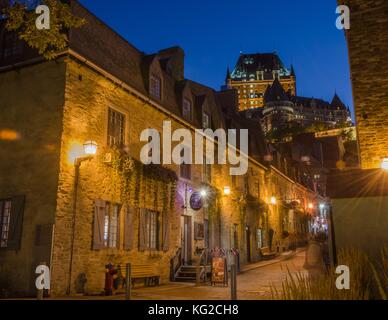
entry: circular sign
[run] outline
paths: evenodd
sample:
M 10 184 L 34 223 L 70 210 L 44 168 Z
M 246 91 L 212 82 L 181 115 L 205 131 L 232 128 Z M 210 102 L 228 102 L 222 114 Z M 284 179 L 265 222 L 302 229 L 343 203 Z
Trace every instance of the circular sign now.
M 199 211 L 203 206 L 203 202 L 201 194 L 199 192 L 195 192 L 191 195 L 190 200 L 190 207 L 195 211 Z

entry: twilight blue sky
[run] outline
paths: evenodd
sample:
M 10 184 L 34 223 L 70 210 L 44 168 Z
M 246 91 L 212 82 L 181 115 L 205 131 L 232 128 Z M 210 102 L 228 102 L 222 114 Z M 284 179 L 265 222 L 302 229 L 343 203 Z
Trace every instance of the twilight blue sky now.
M 150 54 L 163 48 L 179 45 L 186 51 L 186 77 L 217 89 L 223 84 L 227 66 L 234 67 L 240 52 L 249 53 L 277 51 L 284 63 L 288 66 L 292 63 L 295 67 L 299 95 L 321 98 L 331 101 L 336 89 L 346 105 L 353 106 L 352 98 L 346 41 L 343 32 L 335 28 L 336 12 L 336 0 L 161 0 L 116 0 L 112 1 L 92 0 L 80 0 L 85 6 L 140 50 Z

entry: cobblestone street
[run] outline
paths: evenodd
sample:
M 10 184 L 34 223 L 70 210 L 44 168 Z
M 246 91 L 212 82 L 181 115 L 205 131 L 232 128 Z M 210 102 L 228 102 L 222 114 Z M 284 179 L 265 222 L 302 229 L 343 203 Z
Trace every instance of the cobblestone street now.
M 281 285 L 287 274 L 287 268 L 292 272 L 308 272 L 303 267 L 305 260 L 305 250 L 298 253 L 290 259 L 254 269 L 243 273 L 238 276 L 238 299 L 249 300 L 271 299 L 271 284 L 280 290 Z M 177 300 L 182 299 L 187 300 L 191 299 L 200 300 L 226 300 L 230 299 L 230 287 L 226 288 L 220 287 L 197 287 L 193 284 L 184 284 L 179 283 L 158 287 L 160 288 L 147 288 L 136 290 L 133 295 L 133 299 L 152 299 L 150 300 L 168 299 Z
M 299 251 L 289 258 L 282 260 L 277 259 L 273 261 L 269 261 L 263 266 L 244 272 L 238 276 L 238 299 L 245 300 L 266 300 L 271 299 L 271 285 L 280 290 L 284 279 L 286 278 L 288 270 L 293 274 L 298 272 L 307 273 L 309 272 L 304 268 L 306 251 Z M 213 286 L 205 286 L 197 287 L 192 283 L 172 283 L 170 284 L 161 286 L 136 289 L 132 291 L 132 299 L 137 300 L 230 300 L 230 287 Z M 76 297 L 76 299 L 97 299 L 120 300 L 124 299 L 124 295 L 116 295 L 111 297 Z

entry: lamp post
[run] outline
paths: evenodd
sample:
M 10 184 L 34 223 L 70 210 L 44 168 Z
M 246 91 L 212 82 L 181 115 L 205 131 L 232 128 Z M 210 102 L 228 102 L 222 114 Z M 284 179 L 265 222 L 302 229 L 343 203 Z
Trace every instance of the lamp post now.
M 72 271 L 73 263 L 75 232 L 76 221 L 77 201 L 77 196 L 79 179 L 79 175 L 80 167 L 83 162 L 92 160 L 97 152 L 97 143 L 93 141 L 88 141 L 83 144 L 84 150 L 84 155 L 76 158 L 74 162 L 75 171 L 74 180 L 73 199 L 72 222 L 72 233 L 70 251 L 68 283 L 67 288 L 67 295 L 70 295 L 71 291 Z

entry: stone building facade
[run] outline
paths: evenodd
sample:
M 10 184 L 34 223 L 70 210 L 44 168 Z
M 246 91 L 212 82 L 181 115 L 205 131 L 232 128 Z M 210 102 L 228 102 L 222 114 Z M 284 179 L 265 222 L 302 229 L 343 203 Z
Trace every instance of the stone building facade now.
M 388 147 L 387 143 L 388 125 L 387 91 L 388 81 L 387 75 L 388 63 L 386 58 L 388 50 L 387 16 L 388 4 L 386 0 L 354 0 L 350 1 L 338 1 L 339 4 L 345 4 L 349 6 L 351 24 L 350 29 L 345 31 L 348 44 L 353 93 L 361 162 L 362 168 L 367 169 L 379 168 L 383 159 L 388 157 Z
M 233 92 L 219 92 L 184 78 L 184 52 L 178 47 L 166 49 L 151 55 L 141 53 L 75 1 L 71 1 L 73 12 L 89 21 L 86 26 L 69 32 L 69 48 L 51 62 L 43 61 L 37 54 L 27 49 L 0 60 L 0 147 L 0 211 L 7 233 L 2 232 L 2 246 L 0 250 L 0 288 L 16 295 L 34 294 L 35 267 L 44 261 L 51 269 L 51 295 L 56 296 L 78 293 L 98 293 L 104 289 L 105 264 L 123 265 L 127 263 L 151 265 L 164 283 L 170 280 L 170 263 L 179 251 L 183 253 L 184 264 L 194 264 L 204 249 L 239 249 L 241 264 L 260 260 L 260 248 L 270 245 L 272 250 L 281 250 L 287 233 L 302 243 L 306 240 L 312 218 L 318 212 L 318 205 L 323 199 L 263 160 L 268 151 L 261 130 L 237 113 L 231 115 L 229 106 L 236 100 Z M 139 162 L 141 150 L 145 143 L 140 140 L 142 130 L 153 128 L 162 133 L 164 121 L 171 121 L 171 131 L 183 128 L 193 131 L 199 128 L 249 129 L 249 169 L 245 176 L 229 176 L 229 165 L 144 165 Z M 76 172 L 74 162 L 84 155 L 83 146 L 85 141 L 94 141 L 98 144 L 97 154 L 88 161 L 84 161 Z M 190 202 L 192 195 L 204 189 L 208 192 L 203 206 L 197 211 Z M 6 51 L 3 40 L 7 35 L 2 25 L 0 47 Z

